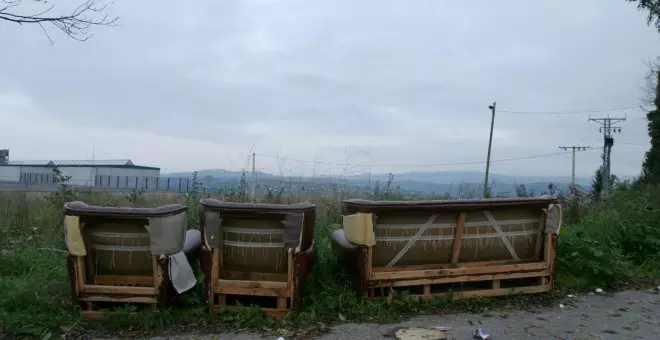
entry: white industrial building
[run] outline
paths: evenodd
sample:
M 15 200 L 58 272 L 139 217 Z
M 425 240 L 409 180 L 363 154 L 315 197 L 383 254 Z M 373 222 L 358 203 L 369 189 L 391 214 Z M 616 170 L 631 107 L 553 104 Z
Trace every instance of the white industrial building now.
M 72 185 L 113 188 L 154 188 L 159 186 L 160 168 L 136 165 L 130 160 L 55 160 L 33 161 L 8 161 L 8 150 L 0 150 L 0 182 L 8 182 L 34 184 L 53 184 L 53 168 L 57 167 L 61 172 L 63 176 L 71 176 L 68 183 Z

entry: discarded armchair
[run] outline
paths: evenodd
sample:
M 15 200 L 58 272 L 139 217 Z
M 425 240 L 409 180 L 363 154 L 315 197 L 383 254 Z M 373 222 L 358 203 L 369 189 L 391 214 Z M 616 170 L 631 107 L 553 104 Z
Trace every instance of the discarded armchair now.
M 406 287 L 413 298 L 426 298 L 451 293 L 458 297 L 490 296 L 549 291 L 553 285 L 557 233 L 561 224 L 561 207 L 554 197 L 543 196 L 533 198 L 430 201 L 373 201 L 353 199 L 342 201 L 343 227 L 332 234 L 332 248 L 339 259 L 353 274 L 357 290 L 364 296 L 395 296 L 401 287 Z
M 83 316 L 89 319 L 97 319 L 103 316 L 102 308 L 108 303 L 136 303 L 149 304 L 154 307 L 166 304 L 173 293 L 181 293 L 193 287 L 197 282 L 187 257 L 198 255 L 201 246 L 201 233 L 196 230 L 187 230 L 187 207 L 179 204 L 167 205 L 155 208 L 134 208 L 93 206 L 77 201 L 64 204 L 65 241 L 69 252 L 68 265 L 72 295 L 75 304 L 81 307 Z
M 234 306 L 238 302 L 244 305 L 249 305 L 257 298 L 268 315 L 280 315 L 299 310 L 300 306 L 302 284 L 311 270 L 314 260 L 314 248 L 315 204 L 303 203 L 289 205 L 281 204 L 230 203 L 208 198 L 200 200 L 201 208 L 200 215 L 203 237 L 202 266 L 205 278 L 205 288 L 210 309 L 215 309 Z

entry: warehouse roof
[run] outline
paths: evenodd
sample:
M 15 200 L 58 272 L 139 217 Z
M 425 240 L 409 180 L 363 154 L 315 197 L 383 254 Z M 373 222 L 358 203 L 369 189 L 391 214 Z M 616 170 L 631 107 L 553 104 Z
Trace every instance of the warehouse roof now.
M 19 161 L 9 161 L 9 163 L 3 166 L 43 167 L 46 166 L 69 167 L 101 167 L 124 168 L 160 170 L 160 168 L 156 167 L 142 166 L 136 165 L 129 159 L 122 159 L 116 160 L 41 160 Z

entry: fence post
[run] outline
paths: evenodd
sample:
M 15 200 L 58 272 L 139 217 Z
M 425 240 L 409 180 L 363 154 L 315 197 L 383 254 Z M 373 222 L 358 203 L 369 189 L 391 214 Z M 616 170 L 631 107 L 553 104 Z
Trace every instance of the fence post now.
M 159 188 L 159 177 L 156 177 L 156 189 L 158 192 Z
M 148 190 L 148 178 L 150 177 L 145 177 L 145 190 Z
M 186 192 L 189 192 L 190 190 L 190 182 L 189 178 L 186 178 Z
M 167 177 L 167 190 L 169 193 L 170 189 L 170 177 Z

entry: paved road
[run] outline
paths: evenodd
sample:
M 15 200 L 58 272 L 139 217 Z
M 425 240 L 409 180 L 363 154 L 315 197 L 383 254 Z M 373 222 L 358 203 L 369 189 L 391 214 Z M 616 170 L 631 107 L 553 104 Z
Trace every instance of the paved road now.
M 476 328 L 482 328 L 491 334 L 493 340 L 504 339 L 573 339 L 660 339 L 660 295 L 652 291 L 624 291 L 613 295 L 603 294 L 590 294 L 573 297 L 567 297 L 560 302 L 564 307 L 541 308 L 530 311 L 486 311 L 482 314 L 427 315 L 415 317 L 403 323 L 386 325 L 370 324 L 344 324 L 333 327 L 330 333 L 315 337 L 324 340 L 383 339 L 389 340 L 397 339 L 396 330 L 414 327 L 428 329 L 439 326 L 452 327 L 443 333 L 447 339 L 473 339 L 473 333 Z M 203 336 L 193 336 L 157 337 L 150 340 L 217 339 L 237 340 L 260 339 L 277 339 L 277 336 L 262 336 L 258 334 L 238 334 L 225 333 Z M 415 340 L 423 338 L 400 338 L 404 340 Z M 428 337 L 423 339 L 443 339 L 439 337 Z M 305 339 L 313 338 L 305 335 Z M 283 337 L 288 340 L 292 337 Z

